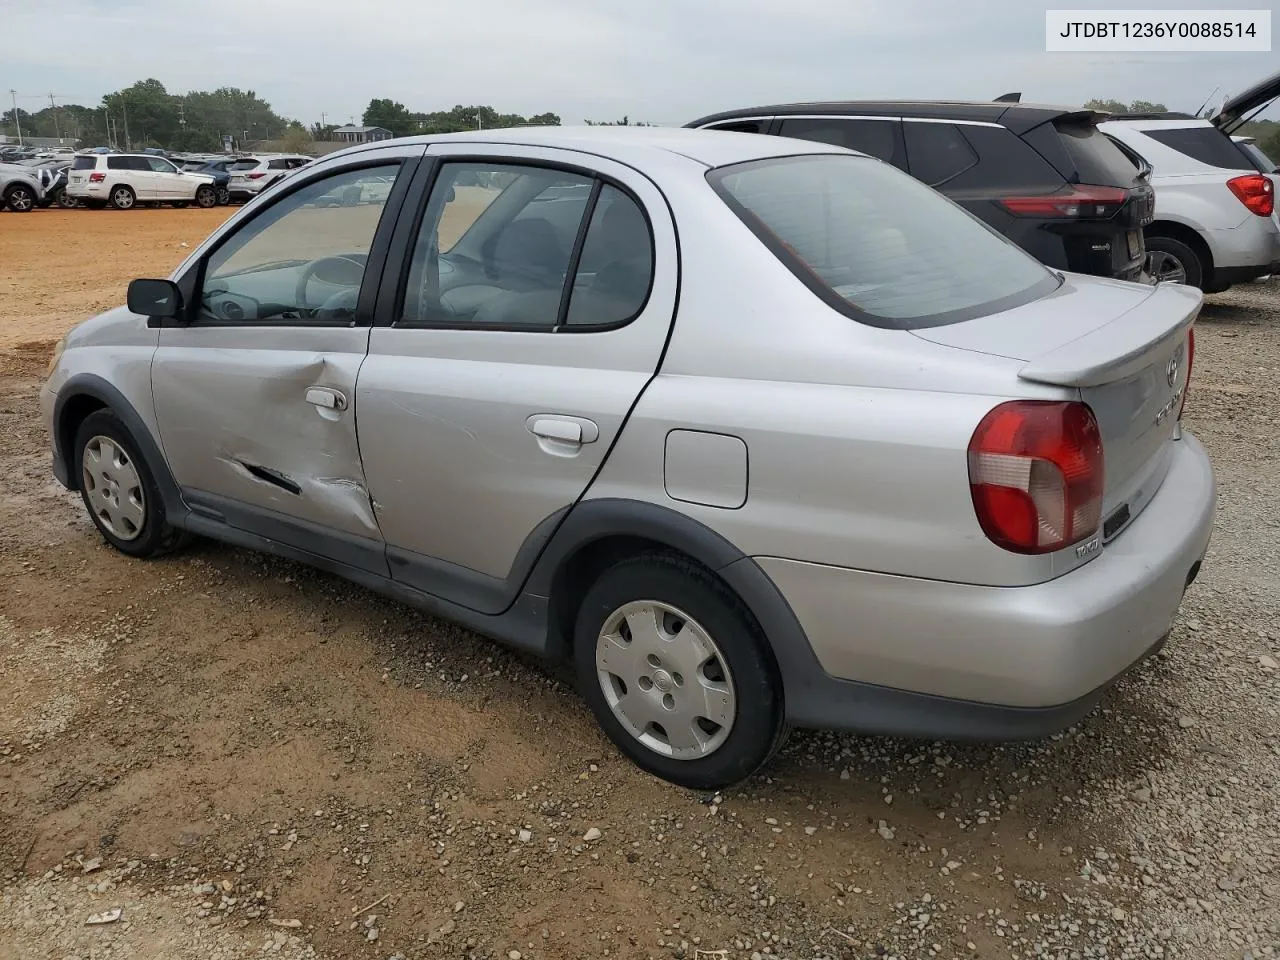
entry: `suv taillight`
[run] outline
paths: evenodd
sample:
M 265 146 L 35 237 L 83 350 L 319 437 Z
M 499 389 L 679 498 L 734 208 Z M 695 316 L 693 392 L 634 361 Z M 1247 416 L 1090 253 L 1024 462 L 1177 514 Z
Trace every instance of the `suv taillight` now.
M 1006 210 L 1016 216 L 1067 219 L 1109 219 L 1117 214 L 1129 199 L 1128 190 L 1116 187 L 1085 185 L 1070 185 L 1053 193 L 1041 195 L 1001 197 L 997 200 Z
M 980 422 L 968 446 L 969 477 L 974 507 L 982 530 L 993 543 L 1013 552 L 1032 554 L 1052 552 L 1084 540 L 1097 532 L 1101 518 L 1104 483 L 1103 447 L 1097 422 L 1089 405 L 1076 401 L 1010 401 L 993 408 Z
M 251 172 L 246 175 L 248 179 L 255 180 L 259 179 L 265 176 L 265 172 Z
M 1184 408 L 1189 390 L 1193 368 L 1195 352 L 1195 341 L 1194 326 L 1188 330 L 1187 349 L 1187 370 L 1186 377 L 1184 381 L 1183 391 L 1178 413 L 1177 421 L 1181 421 Z
M 94 183 L 104 182 L 105 178 L 105 174 L 101 172 L 94 172 L 89 174 L 89 182 Z
M 1238 199 L 1253 213 L 1262 217 L 1270 217 L 1274 210 L 1274 184 L 1268 176 L 1261 174 L 1249 174 L 1236 177 L 1227 181 L 1227 186 Z

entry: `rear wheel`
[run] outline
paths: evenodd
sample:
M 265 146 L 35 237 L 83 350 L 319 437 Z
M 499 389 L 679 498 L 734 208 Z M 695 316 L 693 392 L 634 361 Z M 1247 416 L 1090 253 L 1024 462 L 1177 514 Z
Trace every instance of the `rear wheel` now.
M 27 185 L 20 183 L 15 183 L 8 188 L 4 195 L 5 204 L 12 212 L 23 213 L 31 212 L 36 207 L 37 199 L 35 191 Z
M 709 572 L 684 558 L 650 554 L 621 562 L 605 571 L 586 593 L 578 614 L 573 643 L 580 691 L 609 738 L 640 767 L 670 782 L 696 789 L 722 788 L 747 778 L 766 762 L 781 743 L 785 731 L 780 684 L 763 636 L 740 600 Z
M 219 188 L 217 192 L 217 204 L 224 205 L 231 203 L 231 198 L 229 190 L 225 188 Z
M 217 190 L 212 186 L 206 185 L 198 188 L 195 195 L 195 201 L 198 206 L 202 208 L 211 208 L 217 204 Z
M 57 203 L 62 209 L 71 209 L 79 206 L 79 201 L 68 193 L 65 189 L 58 192 Z
M 184 534 L 168 524 L 162 498 L 152 472 L 126 427 L 109 410 L 98 410 L 84 419 L 76 434 L 74 456 L 82 500 L 95 526 L 111 546 L 129 556 L 144 558 L 167 552 L 181 544 Z
M 1169 237 L 1157 236 L 1146 239 L 1146 248 L 1150 256 L 1150 271 L 1155 280 L 1162 282 L 1180 283 L 1202 288 L 1205 274 L 1205 266 L 1200 256 L 1193 248 L 1179 240 Z
M 131 209 L 136 205 L 137 201 L 136 195 L 132 188 L 126 185 L 121 184 L 113 188 L 110 194 L 110 203 L 113 208 L 120 210 L 126 210 Z

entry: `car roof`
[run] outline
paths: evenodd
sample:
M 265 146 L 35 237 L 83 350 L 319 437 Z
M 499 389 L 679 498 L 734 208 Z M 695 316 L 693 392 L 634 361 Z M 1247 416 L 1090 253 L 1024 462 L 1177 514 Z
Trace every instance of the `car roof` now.
M 1081 108 L 1046 104 L 981 101 L 926 100 L 846 100 L 784 103 L 731 110 L 705 116 L 687 125 L 699 126 L 718 121 L 760 116 L 834 116 L 854 114 L 878 116 L 962 120 L 995 123 L 1008 127 L 1016 133 L 1022 133 L 1045 122 L 1067 115 L 1076 115 L 1098 119 L 1102 114 Z
M 324 159 L 407 142 L 427 144 L 440 143 L 513 144 L 535 147 L 562 148 L 596 155 L 631 165 L 642 162 L 645 156 L 658 154 L 679 155 L 710 167 L 773 157 L 822 153 L 854 153 L 841 147 L 812 142 L 717 131 L 693 130 L 679 127 L 595 126 L 529 126 L 422 136 L 364 144 L 330 155 Z

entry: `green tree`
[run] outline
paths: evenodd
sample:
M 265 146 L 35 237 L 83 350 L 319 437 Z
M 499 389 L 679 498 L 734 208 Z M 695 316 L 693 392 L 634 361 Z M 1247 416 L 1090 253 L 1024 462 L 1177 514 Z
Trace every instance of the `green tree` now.
M 1083 105 L 1087 109 L 1102 111 L 1115 114 L 1128 113 L 1159 113 L 1166 112 L 1168 108 L 1164 104 L 1151 102 L 1143 100 L 1136 100 L 1129 104 L 1116 100 L 1091 99 Z
M 287 152 L 304 154 L 310 153 L 314 145 L 314 138 L 309 130 L 296 120 L 290 122 L 282 138 L 282 145 Z
M 375 99 L 371 100 L 362 117 L 363 125 L 381 127 L 390 131 L 397 136 L 407 136 L 415 131 L 414 121 L 409 111 L 403 104 L 387 99 Z

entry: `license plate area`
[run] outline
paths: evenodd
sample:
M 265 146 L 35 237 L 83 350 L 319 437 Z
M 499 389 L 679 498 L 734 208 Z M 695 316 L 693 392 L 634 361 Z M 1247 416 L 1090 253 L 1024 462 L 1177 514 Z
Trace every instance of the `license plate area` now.
M 1126 234 L 1126 243 L 1129 260 L 1135 260 L 1142 255 L 1144 251 L 1144 240 L 1142 230 L 1129 230 Z

